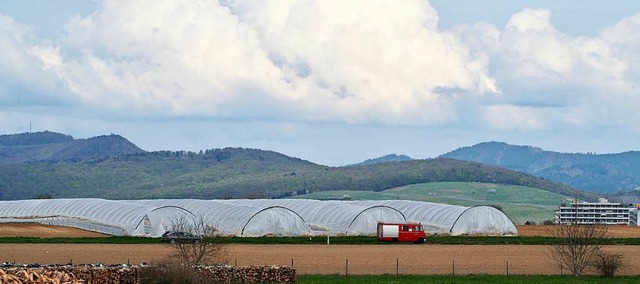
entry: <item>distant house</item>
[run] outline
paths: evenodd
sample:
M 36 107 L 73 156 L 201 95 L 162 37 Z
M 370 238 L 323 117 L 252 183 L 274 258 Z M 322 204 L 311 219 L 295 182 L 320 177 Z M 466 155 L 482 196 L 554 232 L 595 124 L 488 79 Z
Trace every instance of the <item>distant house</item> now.
M 560 224 L 593 224 L 620 225 L 638 226 L 638 209 L 633 206 L 626 205 L 619 203 L 611 203 L 605 198 L 601 198 L 596 202 L 588 202 L 572 200 L 563 203 L 558 209 L 554 211 L 555 219 L 555 223 Z

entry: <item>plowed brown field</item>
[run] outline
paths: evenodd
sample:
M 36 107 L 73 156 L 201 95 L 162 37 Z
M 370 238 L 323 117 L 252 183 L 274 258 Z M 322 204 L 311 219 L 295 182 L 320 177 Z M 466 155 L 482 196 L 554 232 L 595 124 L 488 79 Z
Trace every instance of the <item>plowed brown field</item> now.
M 400 274 L 450 274 L 454 272 L 458 274 L 506 274 L 508 264 L 509 274 L 560 274 L 559 268 L 549 262 L 545 254 L 546 250 L 545 246 L 519 245 L 397 245 L 228 245 L 229 264 L 242 266 L 249 265 L 291 265 L 293 259 L 293 265 L 300 274 L 345 274 L 348 260 L 348 274 L 396 274 L 396 264 Z M 98 263 L 113 264 L 122 263 L 159 262 L 168 257 L 171 249 L 166 245 L 58 244 L 54 245 L 34 244 L 0 244 L 0 262 L 37 263 Z M 628 267 L 622 274 L 640 274 L 640 246 L 610 246 L 607 251 L 623 254 Z
M 293 264 L 300 274 L 345 274 L 348 260 L 348 274 L 373 274 L 396 273 L 396 267 L 401 274 L 493 274 L 506 274 L 508 269 L 510 274 L 559 274 L 561 270 L 554 264 L 549 262 L 546 246 L 520 245 L 272 245 L 228 245 L 229 265 L 289 265 Z M 37 263 L 93 263 L 116 264 L 129 262 L 133 264 L 161 262 L 170 256 L 171 250 L 168 245 L 58 244 L 0 244 L 0 262 Z M 0 236 L 36 236 L 40 237 L 69 236 L 95 236 L 99 234 L 71 228 L 53 226 L 5 224 L 0 226 Z M 640 274 L 640 246 L 610 246 L 605 249 L 610 252 L 622 254 L 627 265 L 622 274 Z M 640 237 L 640 227 L 610 227 L 611 237 Z M 521 235 L 546 235 L 547 226 L 518 226 Z
M 107 235 L 99 233 L 87 231 L 75 228 L 59 226 L 55 226 L 36 224 L 12 223 L 6 223 L 4 224 L 0 224 L 0 237 L 41 237 L 45 238 L 48 237 L 103 237 Z
M 607 228 L 609 237 L 618 238 L 640 238 L 640 226 L 608 226 Z M 549 236 L 549 230 L 553 228 L 553 226 L 535 225 L 521 225 L 517 226 L 519 236 Z

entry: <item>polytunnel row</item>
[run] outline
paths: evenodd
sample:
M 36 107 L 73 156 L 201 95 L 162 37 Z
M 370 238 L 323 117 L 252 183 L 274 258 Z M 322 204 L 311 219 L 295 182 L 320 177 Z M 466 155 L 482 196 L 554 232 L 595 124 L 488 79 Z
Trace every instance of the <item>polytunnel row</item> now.
M 30 222 L 75 227 L 115 235 L 128 235 L 157 237 L 170 228 L 172 223 L 181 218 L 191 219 L 200 218 L 207 224 L 214 227 L 223 235 L 252 236 L 274 235 L 279 236 L 314 235 L 371 235 L 376 233 L 376 223 L 380 221 L 389 222 L 421 222 L 429 233 L 513 235 L 518 233 L 515 226 L 507 216 L 495 208 L 487 206 L 465 207 L 425 202 L 401 200 L 383 201 L 326 201 L 293 199 L 227 200 L 166 199 L 146 200 L 63 199 L 38 200 L 0 201 L 0 222 Z

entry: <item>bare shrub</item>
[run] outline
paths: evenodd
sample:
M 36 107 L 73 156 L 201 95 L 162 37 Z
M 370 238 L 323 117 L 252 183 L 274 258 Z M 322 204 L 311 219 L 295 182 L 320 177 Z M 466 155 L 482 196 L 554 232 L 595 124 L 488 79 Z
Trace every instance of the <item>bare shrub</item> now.
M 201 276 L 190 266 L 185 266 L 170 260 L 147 267 L 141 270 L 140 283 L 145 284 L 171 284 L 175 283 L 186 284 L 194 284 L 207 283 L 207 280 Z
M 575 276 L 579 276 L 585 273 L 592 265 L 597 256 L 601 254 L 602 247 L 604 246 L 607 233 L 607 227 L 603 225 L 599 225 L 595 224 L 591 225 L 563 224 L 549 227 L 548 232 L 550 236 L 556 238 L 556 242 L 548 246 L 548 256 L 558 265 L 560 269 L 567 269 Z
M 218 236 L 216 228 L 206 223 L 205 219 L 201 216 L 192 218 L 182 215 L 171 220 L 170 230 L 177 232 L 188 232 L 195 236 L 199 237 L 199 240 L 188 242 L 179 242 L 171 243 L 173 250 L 173 255 L 182 261 L 182 265 L 192 266 L 201 265 L 214 265 L 225 264 L 228 262 L 226 244 L 218 242 Z
M 592 264 L 594 269 L 599 275 L 607 277 L 614 277 L 615 273 L 620 269 L 624 267 L 624 257 L 620 254 L 613 254 L 602 252 L 595 256 L 595 258 Z

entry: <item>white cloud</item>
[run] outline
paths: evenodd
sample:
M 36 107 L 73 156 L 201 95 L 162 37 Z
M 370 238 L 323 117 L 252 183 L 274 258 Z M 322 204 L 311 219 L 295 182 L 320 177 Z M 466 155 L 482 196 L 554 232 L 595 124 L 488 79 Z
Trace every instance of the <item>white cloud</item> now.
M 59 48 L 50 46 L 34 46 L 27 49 L 28 53 L 33 56 L 41 60 L 42 65 L 42 69 L 47 70 L 54 68 L 58 68 L 62 67 L 63 63 L 63 59 L 60 54 Z
M 61 74 L 69 84 L 74 92 L 90 103 L 117 109 L 138 109 L 172 115 L 188 115 L 234 116 L 253 115 L 245 110 L 259 110 L 259 103 L 264 102 L 275 107 L 280 97 L 287 94 L 281 85 L 281 71 L 273 65 L 259 45 L 254 31 L 241 23 L 225 8 L 212 1 L 110 1 L 104 1 L 101 10 L 87 18 L 76 18 L 68 24 L 69 37 L 67 41 L 71 46 L 84 50 L 81 58 L 71 60 Z
M 512 16 L 507 24 L 502 37 L 503 46 L 511 59 L 515 60 L 514 64 L 515 70 L 521 77 L 533 77 L 544 78 L 548 80 L 561 79 L 559 80 L 567 79 L 573 74 L 575 63 L 574 55 L 570 47 L 564 39 L 562 35 L 557 32 L 550 22 L 550 12 L 543 10 L 534 10 L 526 9 L 521 12 Z M 520 68 L 516 67 L 520 64 Z
M 452 31 L 464 42 L 468 43 L 475 48 L 476 52 L 486 54 L 490 59 L 489 68 L 499 87 L 504 90 L 504 95 L 486 100 L 483 111 L 486 120 L 491 128 L 502 129 L 559 129 L 591 125 L 606 125 L 616 120 L 635 117 L 635 107 L 639 101 L 632 97 L 634 87 L 638 81 L 629 75 L 640 65 L 631 58 L 638 52 L 630 52 L 635 48 L 629 48 L 629 44 L 637 39 L 628 36 L 631 30 L 636 30 L 635 34 L 640 33 L 640 26 L 634 26 L 637 21 L 632 17 L 604 30 L 602 35 L 594 37 L 571 36 L 558 31 L 551 22 L 551 13 L 546 10 L 525 9 L 513 15 L 502 30 L 486 23 L 457 27 Z M 627 53 L 621 50 L 620 46 L 626 46 Z
M 105 0 L 100 10 L 88 17 L 72 19 L 67 26 L 66 48 L 77 51 L 66 54 L 82 54 L 78 57 L 68 57 L 63 64 L 48 56 L 46 66 L 63 66 L 56 71 L 74 93 L 87 103 L 106 108 L 139 110 L 144 113 L 160 112 L 164 115 L 242 117 L 250 116 L 267 118 L 288 117 L 293 119 L 345 121 L 355 123 L 412 124 L 444 124 L 457 118 L 455 103 L 465 98 L 460 94 L 443 94 L 435 91 L 441 89 L 462 90 L 464 94 L 495 93 L 499 91 L 493 79 L 487 73 L 488 57 L 476 55 L 451 33 L 437 31 L 437 13 L 424 1 L 407 1 L 400 5 L 393 1 L 372 2 L 366 1 L 293 1 L 283 2 L 263 1 L 233 2 L 228 8 L 213 1 L 159 1 L 141 0 L 127 1 Z
M 64 87 L 55 75 L 46 70 L 48 66 L 42 65 L 41 59 L 45 57 L 52 57 L 56 49 L 40 45 L 34 40 L 31 28 L 15 22 L 11 17 L 0 14 L 0 67 L 0 106 L 7 105 L 11 106 L 33 104 L 40 104 L 57 100 L 56 96 Z
M 25 35 L 30 31 L 27 27 L 19 25 L 11 18 L 0 14 L 0 46 L 2 47 L 3 55 L 0 59 L 2 64 L 6 68 L 1 68 L 0 71 L 5 76 L 12 74 L 18 74 L 31 68 L 29 58 L 24 49 L 25 43 Z
M 13 68 L 0 70 L 1 80 L 14 82 L 3 93 L 21 86 L 27 86 L 69 101 L 79 101 L 102 112 L 125 115 L 272 119 L 290 121 L 336 121 L 358 124 L 409 125 L 461 125 L 501 130 L 520 129 L 548 129 L 584 125 L 609 119 L 631 118 L 640 123 L 633 107 L 639 100 L 634 97 L 640 77 L 640 37 L 640 15 L 631 16 L 608 28 L 596 37 L 576 37 L 558 31 L 551 22 L 551 12 L 540 9 L 525 9 L 513 15 L 503 28 L 484 23 L 438 30 L 438 13 L 425 1 L 316 1 L 298 0 L 276 1 L 207 1 L 104 0 L 98 10 L 90 16 L 72 18 L 67 25 L 67 36 L 54 44 L 41 44 L 30 37 L 30 30 L 7 17 L 0 17 L 0 43 L 6 52 L 0 56 L 0 63 Z M 38 79 L 35 85 L 31 79 L 34 73 Z
M 323 115 L 334 115 L 353 122 L 373 122 L 395 124 L 422 124 L 445 123 L 457 116 L 453 105 L 459 98 L 444 96 L 434 91 L 439 88 L 459 89 L 479 93 L 498 91 L 492 79 L 486 73 L 486 58 L 474 58 L 465 44 L 457 41 L 451 34 L 437 31 L 437 12 L 424 1 L 403 1 L 401 6 L 395 1 L 292 1 L 285 5 L 271 1 L 236 1 L 231 8 L 244 21 L 256 28 L 270 55 L 280 61 L 296 88 L 300 87 L 301 92 L 297 94 L 311 111 Z
M 544 128 L 545 125 L 544 116 L 547 113 L 544 109 L 537 108 L 509 105 L 492 105 L 485 108 L 485 115 L 486 121 L 490 127 L 490 128 L 505 131 L 509 131 L 536 130 Z
M 629 83 L 629 87 L 636 93 L 640 84 L 640 55 L 637 50 L 640 50 L 640 13 L 626 18 L 611 26 L 604 29 L 601 34 L 603 41 L 610 47 L 608 52 L 615 54 L 623 62 L 629 65 L 623 68 L 624 73 L 622 76 L 625 81 Z M 616 80 L 623 79 L 616 77 Z

